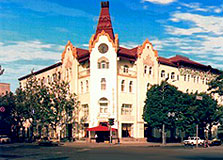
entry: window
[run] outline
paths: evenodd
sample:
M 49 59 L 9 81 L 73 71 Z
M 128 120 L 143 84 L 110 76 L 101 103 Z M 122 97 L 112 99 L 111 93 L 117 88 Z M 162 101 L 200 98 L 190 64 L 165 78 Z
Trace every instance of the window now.
M 129 92 L 132 92 L 133 82 L 134 81 L 130 81 L 129 86 Z
M 58 80 L 62 79 L 61 78 L 61 74 L 62 73 L 58 72 Z
M 190 75 L 188 75 L 188 83 L 190 80 Z
M 101 80 L 101 90 L 106 90 L 106 80 L 107 79 L 103 78 Z
M 121 91 L 124 91 L 125 89 L 125 80 L 122 80 L 121 83 Z
M 161 77 L 164 78 L 165 76 L 165 71 L 163 69 L 161 72 Z
M 107 58 L 103 57 L 99 59 L 98 62 L 98 69 L 108 69 L 109 67 L 109 62 Z
M 51 83 L 51 79 L 49 75 L 47 76 L 48 78 L 48 83 Z
M 171 79 L 175 79 L 175 73 L 173 71 L 171 74 Z
M 147 66 L 144 66 L 144 74 L 148 73 L 147 72 Z
M 147 83 L 147 89 L 148 91 L 151 87 L 150 83 Z
M 83 82 L 81 82 L 81 93 L 83 93 Z
M 177 75 L 177 79 L 179 82 L 179 75 Z
M 196 76 L 194 76 L 194 84 L 196 81 Z
M 197 77 L 197 83 L 199 83 L 199 77 Z
M 152 73 L 152 67 L 150 67 L 149 70 L 149 75 L 153 74 Z
M 42 80 L 43 84 L 47 83 L 46 82 L 46 78 L 44 76 Z
M 124 73 L 128 73 L 128 68 L 130 68 L 126 65 L 124 65 L 124 71 L 123 69 Z
M 69 70 L 67 68 L 66 73 L 66 77 L 68 81 L 69 78 Z
M 186 75 L 184 75 L 184 81 L 186 81 Z
M 107 98 L 102 98 L 99 100 L 100 108 L 100 113 L 108 113 L 108 102 Z
M 86 80 L 86 92 L 88 92 L 89 88 L 88 80 Z
M 121 115 L 131 115 L 132 111 L 132 105 L 130 104 L 122 104 L 121 111 Z
M 88 116 L 89 114 L 89 109 L 88 104 L 83 104 L 82 107 L 84 116 Z
M 55 74 L 57 73 L 53 74 L 53 81 L 56 82 L 57 78 L 57 74 Z
M 202 78 L 202 84 L 204 84 L 204 78 Z

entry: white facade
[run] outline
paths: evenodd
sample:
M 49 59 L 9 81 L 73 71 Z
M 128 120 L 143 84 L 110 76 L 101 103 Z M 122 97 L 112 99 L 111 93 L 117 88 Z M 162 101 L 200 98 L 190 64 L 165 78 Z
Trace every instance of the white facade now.
M 209 67 L 190 60 L 187 58 L 180 56 L 172 57 L 175 59 L 166 59 L 158 56 L 158 52 L 154 50 L 152 44 L 147 40 L 141 45 L 133 49 L 128 49 L 120 47 L 118 41 L 118 36 L 111 37 L 111 30 L 106 32 L 106 28 L 101 31 L 97 29 L 96 33 L 90 40 L 89 49 L 87 50 L 76 48 L 69 41 L 62 55 L 62 63 L 55 66 L 51 67 L 35 72 L 37 78 L 41 79 L 46 78 L 53 77 L 53 74 L 57 74 L 61 73 L 62 79 L 70 83 L 71 91 L 77 94 L 80 102 L 81 110 L 79 114 L 79 119 L 84 118 L 86 126 L 91 127 L 97 126 L 102 122 L 108 122 L 108 118 L 115 118 L 115 123 L 113 127 L 118 129 L 119 137 L 123 137 L 144 138 L 144 122 L 142 118 L 144 104 L 147 90 L 151 85 L 160 83 L 168 77 L 170 78 L 168 82 L 178 87 L 178 89 L 184 92 L 202 92 L 207 91 L 207 86 L 206 82 L 215 76 L 215 69 Z M 107 15 L 104 15 L 108 9 L 108 5 L 104 4 L 99 19 L 104 16 L 109 20 L 111 16 Z M 100 48 L 100 44 L 107 44 L 108 50 L 101 54 Z M 22 86 L 26 81 L 27 76 L 20 78 Z M 182 62 L 188 65 L 188 66 L 181 65 Z M 99 22 L 98 26 L 102 25 Z

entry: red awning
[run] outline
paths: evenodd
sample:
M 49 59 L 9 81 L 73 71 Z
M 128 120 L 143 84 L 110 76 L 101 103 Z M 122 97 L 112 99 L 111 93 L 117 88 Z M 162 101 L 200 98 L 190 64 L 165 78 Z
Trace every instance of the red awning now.
M 111 131 L 108 129 L 110 128 L 106 126 L 102 126 L 100 125 L 95 127 L 89 128 L 87 128 L 87 131 Z M 112 127 L 112 131 L 117 131 L 117 129 L 113 128 Z

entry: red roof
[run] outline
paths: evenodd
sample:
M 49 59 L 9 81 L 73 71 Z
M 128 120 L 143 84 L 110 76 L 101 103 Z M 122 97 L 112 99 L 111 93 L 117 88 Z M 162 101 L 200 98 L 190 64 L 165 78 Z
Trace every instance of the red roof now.
M 87 128 L 87 131 L 110 131 L 108 127 L 106 126 L 102 126 L 100 125 L 95 127 L 89 128 Z M 112 131 L 117 131 L 117 129 L 113 128 L 112 127 Z
M 137 53 L 138 47 L 132 48 L 133 49 L 128 49 L 123 47 L 119 47 L 118 51 L 118 55 L 117 56 L 127 60 L 134 61 L 135 61 L 137 57 Z
M 101 10 L 98 22 L 96 33 L 94 39 L 96 39 L 97 35 L 102 32 L 103 29 L 106 33 L 108 33 L 110 37 L 114 42 L 114 38 L 115 39 L 113 30 L 110 16 L 109 11 L 109 3 L 108 1 L 106 2 L 101 2 Z
M 86 60 L 89 60 L 89 56 L 90 56 L 89 50 L 78 48 L 76 48 L 77 56 L 77 58 L 80 63 Z

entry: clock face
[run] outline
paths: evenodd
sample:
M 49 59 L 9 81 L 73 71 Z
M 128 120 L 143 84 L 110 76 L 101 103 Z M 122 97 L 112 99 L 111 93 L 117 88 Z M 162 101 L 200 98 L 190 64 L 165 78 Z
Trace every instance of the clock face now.
M 103 43 L 99 45 L 98 49 L 100 53 L 106 53 L 108 50 L 108 45 L 104 43 Z

